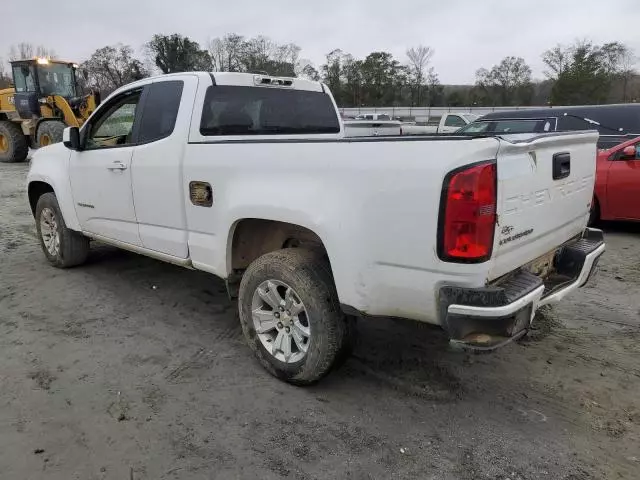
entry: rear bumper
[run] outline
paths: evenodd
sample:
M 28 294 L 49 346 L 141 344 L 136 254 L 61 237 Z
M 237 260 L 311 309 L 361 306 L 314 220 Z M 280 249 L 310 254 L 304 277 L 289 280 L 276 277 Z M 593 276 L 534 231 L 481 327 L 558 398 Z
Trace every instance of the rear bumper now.
M 495 286 L 473 289 L 447 286 L 440 289 L 440 311 L 444 319 L 443 324 L 451 337 L 452 342 L 480 350 L 493 349 L 523 336 L 529 328 L 536 311 L 541 306 L 559 301 L 578 288 L 587 283 L 593 273 L 599 259 L 605 250 L 605 245 L 602 231 L 594 229 L 586 229 L 580 238 L 559 248 L 555 253 L 554 264 L 554 274 L 543 279 L 525 270 L 515 272 L 506 280 Z

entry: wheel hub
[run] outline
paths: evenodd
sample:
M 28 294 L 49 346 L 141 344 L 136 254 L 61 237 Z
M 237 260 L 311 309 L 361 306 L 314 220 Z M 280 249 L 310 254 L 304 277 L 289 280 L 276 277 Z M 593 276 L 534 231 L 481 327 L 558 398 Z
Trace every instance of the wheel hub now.
M 45 247 L 50 255 L 57 256 L 60 249 L 60 238 L 57 219 L 55 213 L 51 208 L 45 207 L 42 211 L 40 217 L 40 230 L 42 239 Z
M 51 144 L 51 139 L 48 134 L 43 134 L 40 139 L 40 146 L 42 147 L 47 146 Z
M 277 360 L 287 363 L 294 363 L 303 359 L 306 355 L 309 344 L 311 331 L 306 308 L 293 288 L 283 282 L 276 280 L 267 280 L 259 285 L 254 292 L 252 300 L 252 319 L 257 336 L 266 350 Z

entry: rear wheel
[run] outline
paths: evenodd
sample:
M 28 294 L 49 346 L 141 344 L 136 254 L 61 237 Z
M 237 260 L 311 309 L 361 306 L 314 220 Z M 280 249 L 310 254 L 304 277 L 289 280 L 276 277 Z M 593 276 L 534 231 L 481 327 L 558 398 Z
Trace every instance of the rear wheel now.
M 63 138 L 63 132 L 67 125 L 63 122 L 58 120 L 51 120 L 43 122 L 38 128 L 37 135 L 37 143 L 38 147 L 42 147 L 61 142 Z
M 262 365 L 273 375 L 292 384 L 305 385 L 316 382 L 329 372 L 349 349 L 347 343 L 351 341 L 350 325 L 340 308 L 335 287 L 326 261 L 315 252 L 302 249 L 292 248 L 265 254 L 250 265 L 243 276 L 239 291 L 239 307 L 241 323 L 246 340 Z
M 86 261 L 89 251 L 89 239 L 79 233 L 67 228 L 54 193 L 45 193 L 38 200 L 35 213 L 36 225 L 38 235 L 42 249 L 48 261 L 54 266 L 60 268 L 67 268 L 82 264 Z
M 6 121 L 0 121 L 0 162 L 10 163 L 15 162 L 22 162 L 27 158 L 28 152 L 28 143 L 19 124 L 17 123 L 4 120 Z

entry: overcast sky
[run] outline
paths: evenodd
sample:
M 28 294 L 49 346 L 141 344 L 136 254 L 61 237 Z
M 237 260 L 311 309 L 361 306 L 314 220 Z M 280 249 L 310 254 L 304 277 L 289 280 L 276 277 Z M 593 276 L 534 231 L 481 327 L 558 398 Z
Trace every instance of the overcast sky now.
M 249 36 L 263 34 L 281 43 L 294 42 L 302 48 L 301 57 L 310 59 L 319 67 L 328 51 L 338 48 L 362 58 L 372 51 L 388 51 L 404 62 L 406 47 L 423 44 L 436 50 L 432 62 L 443 83 L 473 83 L 478 67 L 490 67 L 509 55 L 522 56 L 532 68 L 536 79 L 544 77 L 540 53 L 556 44 L 587 38 L 596 42 L 623 41 L 640 55 L 640 10 L 638 0 L 469 0 L 128 0 L 32 0 L 28 2 L 2 0 L 2 26 L 0 30 L 0 56 L 7 57 L 9 45 L 23 41 L 50 46 L 62 58 L 75 61 L 85 60 L 96 48 L 120 42 L 131 45 L 141 54 L 143 44 L 155 33 L 181 33 L 205 45 L 212 38 L 233 32 Z

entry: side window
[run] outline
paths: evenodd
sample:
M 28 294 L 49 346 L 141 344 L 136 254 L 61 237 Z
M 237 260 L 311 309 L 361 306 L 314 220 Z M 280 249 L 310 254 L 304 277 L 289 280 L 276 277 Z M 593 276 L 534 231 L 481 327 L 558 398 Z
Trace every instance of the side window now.
M 444 126 L 453 127 L 462 127 L 466 125 L 466 123 L 460 116 L 456 115 L 448 115 L 445 121 L 445 122 Z
M 617 151 L 616 153 L 610 156 L 609 160 L 620 160 L 627 161 L 640 160 L 640 143 L 636 143 L 633 147 L 635 150 L 635 155 L 626 155 L 625 150 L 629 149 L 629 146 L 622 150 Z
M 34 68 L 26 65 L 13 65 L 13 71 L 15 83 L 15 90 L 17 93 L 28 92 L 36 92 L 36 87 L 34 77 Z
M 138 141 L 139 143 L 152 142 L 170 136 L 174 129 L 182 94 L 184 81 L 164 81 L 162 82 L 154 83 L 147 87 L 149 89 L 146 97 L 140 125 L 140 131 Z
M 133 128 L 138 104 L 140 100 L 142 89 L 137 89 L 125 93 L 114 99 L 109 105 L 105 107 L 104 112 L 88 126 L 86 142 L 85 146 L 88 149 L 106 148 L 131 144 L 133 143 Z

